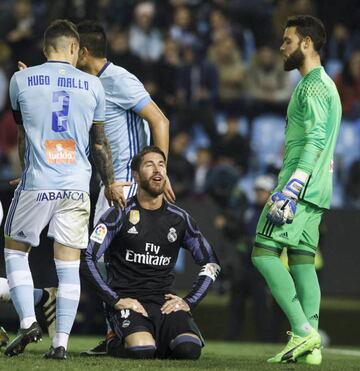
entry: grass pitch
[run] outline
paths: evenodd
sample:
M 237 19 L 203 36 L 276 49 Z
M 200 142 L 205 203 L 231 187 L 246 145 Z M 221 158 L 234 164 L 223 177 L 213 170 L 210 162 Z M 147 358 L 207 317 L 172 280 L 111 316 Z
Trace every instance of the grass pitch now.
M 321 366 L 311 366 L 292 364 L 271 365 L 266 363 L 266 359 L 281 350 L 281 345 L 273 345 L 253 343 L 231 343 L 211 341 L 207 342 L 200 360 L 196 361 L 146 360 L 146 361 L 116 359 L 108 357 L 96 357 L 86 358 L 78 356 L 80 351 L 93 347 L 99 339 L 94 337 L 71 336 L 69 346 L 70 351 L 68 360 L 64 361 L 45 360 L 41 356 L 49 349 L 50 341 L 46 337 L 41 343 L 29 345 L 24 354 L 9 358 L 0 353 L 0 370 L 22 371 L 43 370 L 69 370 L 73 371 L 94 370 L 145 370 L 233 370 L 250 371 L 263 370 L 310 370 L 343 371 L 360 370 L 360 349 L 347 350 L 343 349 L 324 349 L 323 354 L 324 359 Z

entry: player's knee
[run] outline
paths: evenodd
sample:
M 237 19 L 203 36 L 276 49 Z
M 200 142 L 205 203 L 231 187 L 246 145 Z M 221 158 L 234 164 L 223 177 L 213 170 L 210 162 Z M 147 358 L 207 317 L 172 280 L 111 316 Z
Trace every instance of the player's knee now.
M 197 360 L 200 357 L 201 353 L 201 346 L 198 344 L 188 342 L 184 342 L 174 347 L 171 353 L 171 358 L 175 359 Z
M 182 359 L 195 360 L 199 358 L 201 354 L 202 344 L 201 340 L 197 337 L 186 335 L 181 335 L 174 339 L 170 345 L 171 351 L 171 358 L 176 359 Z
M 125 348 L 125 356 L 126 358 L 137 359 L 153 359 L 155 355 L 156 347 L 153 345 L 148 345 L 146 346 L 137 346 L 133 347 Z

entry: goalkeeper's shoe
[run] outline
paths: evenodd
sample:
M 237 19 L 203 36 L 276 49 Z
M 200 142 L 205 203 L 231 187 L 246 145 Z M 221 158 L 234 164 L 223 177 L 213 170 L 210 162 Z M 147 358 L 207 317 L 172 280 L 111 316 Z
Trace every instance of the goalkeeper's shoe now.
M 315 365 L 320 365 L 322 361 L 322 357 L 321 350 L 317 348 L 316 347 L 313 351 L 306 353 L 296 359 L 296 363 L 302 364 Z
M 81 352 L 79 356 L 107 356 L 108 354 L 108 344 L 112 338 L 113 339 L 116 336 L 114 332 L 110 331 L 106 334 L 106 338 L 104 340 L 100 341 L 98 345 L 93 348 L 86 351 Z
M 44 314 L 48 331 L 49 337 L 53 338 L 56 332 L 56 297 L 58 289 L 56 287 L 53 287 L 49 288 L 44 288 L 44 289 L 48 294 L 48 298 L 46 302 L 42 305 L 43 314 Z
M 8 337 L 7 333 L 3 327 L 0 327 L 0 348 L 4 346 L 8 346 L 7 345 L 9 341 L 9 335 Z
M 52 346 L 51 346 L 48 352 L 44 354 L 44 358 L 46 359 L 65 360 L 67 359 L 67 353 L 64 347 L 62 346 L 55 348 Z
M 17 336 L 12 340 L 5 350 L 4 354 L 10 357 L 15 356 L 23 352 L 24 352 L 25 348 L 29 343 L 33 342 L 37 342 L 42 340 L 42 331 L 38 323 L 34 322 L 29 328 L 25 329 L 19 329 Z
M 270 363 L 280 363 L 295 362 L 298 357 L 312 351 L 316 348 L 320 348 L 321 342 L 320 336 L 316 330 L 312 329 L 309 335 L 303 337 L 295 335 L 291 332 L 287 332 L 288 335 L 290 335 L 290 340 L 282 351 L 273 357 L 267 360 Z

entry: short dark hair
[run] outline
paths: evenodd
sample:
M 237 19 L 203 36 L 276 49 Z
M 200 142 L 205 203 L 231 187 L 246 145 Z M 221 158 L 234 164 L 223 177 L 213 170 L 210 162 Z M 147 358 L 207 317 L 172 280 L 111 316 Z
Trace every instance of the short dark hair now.
M 57 40 L 61 37 L 74 38 L 79 44 L 80 40 L 76 25 L 70 21 L 65 19 L 59 19 L 52 22 L 47 28 L 44 33 L 44 48 L 46 52 L 49 52 L 49 48 L 53 48 L 53 49 L 57 50 Z
M 309 37 L 312 39 L 314 46 L 315 51 L 319 53 L 322 48 L 326 42 L 326 33 L 325 28 L 323 22 L 319 19 L 313 16 L 307 15 L 299 15 L 293 16 L 287 19 L 286 27 L 296 27 L 296 31 L 301 38 Z
M 78 31 L 80 35 L 80 47 L 86 47 L 90 51 L 91 55 L 97 58 L 105 58 L 107 53 L 107 39 L 105 31 L 102 25 L 98 21 L 88 20 L 89 21 L 84 21 L 78 24 Z
M 161 155 L 163 157 L 164 161 L 166 161 L 166 157 L 164 152 L 159 148 L 159 147 L 151 145 L 153 146 L 148 146 L 144 147 L 141 151 L 134 156 L 131 162 L 131 170 L 134 171 L 139 171 L 142 162 L 145 155 L 149 153 L 157 153 Z

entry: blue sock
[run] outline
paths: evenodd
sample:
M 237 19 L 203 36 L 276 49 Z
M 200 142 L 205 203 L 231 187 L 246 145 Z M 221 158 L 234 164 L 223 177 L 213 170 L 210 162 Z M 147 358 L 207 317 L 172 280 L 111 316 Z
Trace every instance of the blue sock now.
M 5 248 L 4 251 L 5 255 L 6 271 L 8 281 L 11 295 L 11 299 L 20 319 L 20 328 L 26 328 L 30 327 L 32 323 L 36 321 L 34 305 L 34 289 L 32 277 L 28 261 L 28 253 Z
M 67 347 L 67 340 L 73 325 L 77 311 L 80 295 L 80 281 L 79 270 L 80 260 L 72 261 L 65 261 L 54 259 L 59 283 L 56 306 L 56 334 L 53 340 L 53 346 L 55 347 L 64 346 L 65 350 Z

